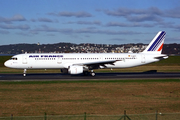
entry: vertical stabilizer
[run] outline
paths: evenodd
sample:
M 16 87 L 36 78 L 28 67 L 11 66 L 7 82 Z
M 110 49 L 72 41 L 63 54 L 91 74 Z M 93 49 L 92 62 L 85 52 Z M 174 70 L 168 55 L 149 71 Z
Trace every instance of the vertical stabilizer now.
M 148 53 L 157 54 L 161 54 L 164 42 L 166 33 L 165 31 L 159 31 L 157 34 L 150 43 L 147 47 L 142 53 Z

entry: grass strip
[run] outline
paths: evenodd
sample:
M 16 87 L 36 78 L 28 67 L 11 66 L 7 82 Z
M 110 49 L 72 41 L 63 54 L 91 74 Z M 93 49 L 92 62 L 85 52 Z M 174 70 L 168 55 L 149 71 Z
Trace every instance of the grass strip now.
M 56 84 L 60 83 L 58 84 L 63 83 L 129 83 L 134 82 L 138 83 L 151 82 L 180 82 L 180 79 L 145 79 L 139 80 L 141 79 L 135 80 L 120 80 L 116 79 L 118 80 L 83 80 L 69 81 L 63 80 L 65 81 L 2 81 L 1 80 L 0 85 L 4 84 L 8 85 L 6 84 L 53 84 L 58 83 Z

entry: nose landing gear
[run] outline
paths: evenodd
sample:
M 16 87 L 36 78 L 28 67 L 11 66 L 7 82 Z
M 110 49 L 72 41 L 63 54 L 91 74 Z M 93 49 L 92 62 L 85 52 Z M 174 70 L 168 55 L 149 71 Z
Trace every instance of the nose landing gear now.
M 24 78 L 26 75 L 26 73 L 27 69 L 24 69 L 23 74 Z

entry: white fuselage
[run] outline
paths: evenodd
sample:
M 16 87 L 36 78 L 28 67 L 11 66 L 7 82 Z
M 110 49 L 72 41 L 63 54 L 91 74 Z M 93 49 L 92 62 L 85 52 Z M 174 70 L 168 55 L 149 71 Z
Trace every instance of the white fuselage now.
M 163 54 L 157 54 L 159 55 L 151 54 L 146 54 L 140 53 L 136 54 L 130 53 L 95 53 L 89 54 L 91 53 L 58 53 L 50 54 L 48 53 L 38 54 L 32 53 L 34 54 L 21 54 L 13 56 L 12 59 L 9 60 L 5 62 L 5 66 L 12 68 L 23 69 L 61 69 L 68 68 L 68 66 L 80 64 L 93 63 L 105 61 L 117 60 L 112 64 L 105 64 L 105 67 L 100 65 L 100 68 L 125 68 L 137 66 L 146 64 L 154 62 L 159 61 L 159 59 L 155 59 L 155 57 L 163 56 Z

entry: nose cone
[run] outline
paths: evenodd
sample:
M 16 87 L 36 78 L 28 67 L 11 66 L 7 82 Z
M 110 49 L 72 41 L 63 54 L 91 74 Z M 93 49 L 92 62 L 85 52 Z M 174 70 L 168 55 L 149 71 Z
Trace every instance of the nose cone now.
M 9 67 L 10 67 L 10 61 L 6 61 L 4 64 L 4 66 Z

